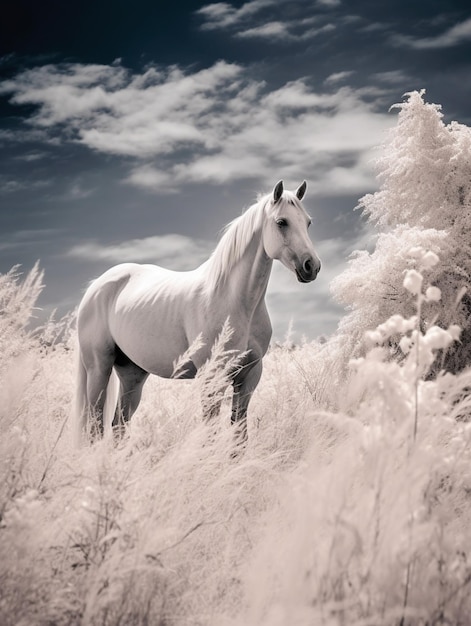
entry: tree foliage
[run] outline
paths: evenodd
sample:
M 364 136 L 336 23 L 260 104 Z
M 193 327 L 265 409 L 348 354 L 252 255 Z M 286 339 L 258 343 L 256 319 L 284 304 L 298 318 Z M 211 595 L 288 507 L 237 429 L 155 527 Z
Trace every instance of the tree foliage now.
M 332 283 L 333 294 L 351 310 L 340 323 L 339 331 L 344 337 L 350 351 L 358 350 L 364 331 L 375 327 L 394 313 L 400 312 L 407 316 L 412 315 L 414 303 L 403 284 L 405 270 L 420 265 L 420 250 L 428 250 L 438 255 L 441 261 L 428 275 L 429 280 L 441 290 L 442 300 L 426 303 L 423 312 L 424 327 L 436 324 L 445 328 L 452 323 L 458 323 L 463 330 L 462 343 L 447 356 L 447 367 L 454 372 L 461 369 L 471 361 L 471 299 L 469 292 L 471 269 L 471 128 L 455 122 L 446 125 L 439 106 L 425 102 L 424 91 L 408 93 L 405 102 L 394 106 L 400 110 L 397 124 L 389 133 L 383 147 L 383 153 L 377 162 L 377 175 L 381 189 L 360 199 L 359 205 L 378 234 L 375 250 L 371 253 L 363 251 L 354 254 L 346 271 Z

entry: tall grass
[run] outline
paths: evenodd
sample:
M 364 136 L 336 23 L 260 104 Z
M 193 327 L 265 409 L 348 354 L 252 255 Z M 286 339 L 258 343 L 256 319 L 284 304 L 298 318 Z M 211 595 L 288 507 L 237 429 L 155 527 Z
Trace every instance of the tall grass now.
M 244 454 L 233 460 L 229 394 L 222 399 L 221 417 L 215 423 L 204 423 L 198 397 L 209 376 L 193 381 L 167 381 L 153 377 L 145 388 L 143 401 L 122 442 L 115 447 L 109 440 L 80 449 L 73 448 L 68 420 L 74 388 L 74 336 L 66 331 L 69 321 L 51 322 L 42 334 L 28 331 L 28 319 L 41 283 L 37 268 L 22 281 L 16 271 L 0 279 L 0 339 L 3 349 L 1 397 L 0 558 L 0 624 L 5 625 L 157 625 L 274 626 L 428 624 L 467 624 L 471 613 L 471 568 L 469 548 L 471 470 L 469 370 L 456 375 L 442 374 L 426 380 L 432 360 L 417 361 L 414 345 L 428 346 L 433 359 L 445 345 L 397 318 L 372 337 L 365 357 L 349 366 L 349 375 L 344 378 L 337 337 L 322 345 L 314 343 L 273 348 L 265 359 L 264 375 L 250 407 L 249 444 Z M 405 337 L 403 359 L 391 359 L 387 340 L 392 331 Z M 221 359 L 224 348 L 220 346 L 213 359 Z

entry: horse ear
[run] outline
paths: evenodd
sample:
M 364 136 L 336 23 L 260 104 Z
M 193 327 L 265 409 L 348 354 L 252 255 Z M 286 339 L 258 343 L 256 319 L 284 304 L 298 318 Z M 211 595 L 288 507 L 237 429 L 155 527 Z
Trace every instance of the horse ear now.
M 281 179 L 276 185 L 274 188 L 273 193 L 273 201 L 275 204 L 281 199 L 283 192 L 283 182 Z
M 307 186 L 307 185 L 306 181 L 303 181 L 303 182 L 298 188 L 296 192 L 296 197 L 299 199 L 297 200 L 302 200 L 306 192 Z

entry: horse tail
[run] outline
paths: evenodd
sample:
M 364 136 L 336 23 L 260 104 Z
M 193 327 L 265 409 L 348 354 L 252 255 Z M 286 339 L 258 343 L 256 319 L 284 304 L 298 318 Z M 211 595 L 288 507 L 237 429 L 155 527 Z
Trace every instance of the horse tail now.
M 87 373 L 82 360 L 80 349 L 77 349 L 76 368 L 76 384 L 73 411 L 73 437 L 75 446 L 80 447 L 83 443 L 87 428 L 88 413 L 87 410 Z

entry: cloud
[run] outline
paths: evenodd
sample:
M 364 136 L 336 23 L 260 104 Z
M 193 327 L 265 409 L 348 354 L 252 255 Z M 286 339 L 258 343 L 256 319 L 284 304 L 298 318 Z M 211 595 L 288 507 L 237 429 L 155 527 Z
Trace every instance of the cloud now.
M 265 8 L 276 4 L 276 0 L 251 0 L 245 3 L 239 8 L 234 8 L 231 4 L 224 2 L 210 4 L 204 6 L 195 13 L 203 18 L 202 29 L 208 30 L 226 28 L 236 25 L 251 17 Z
M 324 82 L 328 85 L 336 84 L 340 82 L 344 82 L 345 79 L 350 77 L 350 76 L 356 72 L 352 71 L 343 71 L 341 72 L 333 73 L 326 78 Z
M 61 229 L 54 229 L 24 229 L 9 233 L 8 236 L 3 239 L 0 238 L 0 252 L 11 251 L 15 251 L 24 250 L 29 248 L 36 249 L 38 245 L 43 244 L 49 245 L 60 236 L 64 234 Z
M 409 83 L 411 79 L 404 71 L 400 70 L 392 70 L 394 71 L 389 71 L 377 73 L 373 75 L 373 79 L 377 82 L 385 84 L 394 85 L 404 85 Z
M 313 28 L 305 29 L 306 24 L 306 20 L 292 20 L 292 21 L 284 23 L 278 21 L 270 22 L 246 30 L 242 30 L 236 33 L 236 37 L 241 38 L 264 38 L 270 40 L 278 40 L 288 42 L 296 42 L 303 41 L 314 38 L 321 34 L 335 30 L 335 25 L 330 23 L 324 25 L 317 28 Z
M 277 21 L 272 21 L 259 26 L 254 27 L 237 33 L 237 37 L 248 38 L 253 38 L 288 39 L 292 37 L 292 36 L 289 32 L 287 25 Z
M 46 159 L 50 156 L 47 152 L 37 151 L 34 151 L 18 155 L 12 158 L 16 160 L 28 162 L 33 162 Z
M 76 180 L 71 186 L 66 195 L 67 199 L 72 200 L 81 200 L 89 197 L 94 194 L 94 189 L 88 189 L 83 187 L 83 185 L 80 180 Z
M 283 16 L 283 21 L 270 19 L 274 8 L 279 6 L 276 0 L 252 0 L 237 8 L 226 2 L 215 3 L 207 5 L 195 12 L 202 19 L 201 30 L 223 30 L 230 31 L 236 38 L 253 39 L 257 38 L 270 42 L 303 42 L 335 29 L 335 25 L 331 23 L 325 23 L 324 10 L 334 8 L 341 4 L 339 0 L 320 0 L 313 6 L 308 5 L 304 0 L 291 0 Z M 316 11 L 316 6 L 321 8 L 320 12 Z M 309 12 L 314 10 L 314 14 L 309 16 Z
M 25 188 L 25 184 L 17 180 L 3 176 L 0 176 L 0 195 L 4 195 L 16 192 L 21 190 Z
M 145 164 L 145 165 L 134 167 L 131 171 L 130 175 L 124 181 L 141 188 L 151 191 L 169 193 L 173 193 L 177 191 L 177 187 L 173 183 L 169 174 L 169 170 L 161 170 L 150 164 Z
M 187 75 L 174 66 L 162 71 L 152 67 L 142 74 L 132 75 L 120 66 L 94 66 L 77 64 L 51 65 L 26 71 L 0 84 L 0 94 L 12 93 L 11 102 L 15 104 L 31 104 L 39 106 L 37 112 L 29 121 L 36 126 L 50 129 L 67 124 L 62 130 L 63 137 L 69 137 L 98 151 L 139 157 L 170 153 L 177 145 L 190 145 L 194 143 L 210 146 L 210 140 L 205 135 L 205 116 L 209 115 L 215 103 L 214 95 L 221 88 L 226 96 L 237 89 L 241 67 L 220 61 L 210 68 Z
M 195 239 L 179 234 L 167 234 L 160 236 L 156 236 L 119 242 L 114 244 L 104 245 L 94 241 L 86 241 L 74 246 L 68 250 L 67 256 L 89 261 L 107 261 L 111 263 L 134 262 L 152 262 L 176 270 L 186 270 L 193 269 L 207 259 L 214 245 L 209 242 Z
M 416 38 L 404 35 L 394 35 L 391 42 L 398 47 L 407 47 L 419 50 L 434 49 L 440 49 L 455 46 L 467 41 L 471 41 L 471 18 L 470 18 L 453 26 L 441 34 L 432 37 L 422 38 Z
M 243 66 L 220 62 L 209 68 L 191 72 L 175 68 L 149 68 L 142 73 L 133 74 L 119 66 L 51 65 L 26 71 L 0 85 L 0 92 L 12 94 L 12 103 L 37 105 L 29 123 L 63 142 L 77 142 L 97 152 L 131 158 L 130 173 L 125 182 L 150 190 L 171 192 L 186 182 L 224 183 L 237 179 L 255 179 L 271 185 L 274 177 L 308 178 L 316 188 L 326 193 L 364 191 L 373 184 L 372 173 L 367 180 L 364 164 L 367 154 L 382 141 L 383 131 L 393 123 L 387 114 L 375 112 L 371 91 L 343 87 L 333 93 L 316 91 L 306 80 L 291 81 L 271 91 L 264 82 L 247 79 Z M 84 192 L 77 187 L 78 196 Z M 350 160 L 345 165 L 345 154 Z
M 317 0 L 317 3 L 319 6 L 331 8 L 336 7 L 341 5 L 341 0 Z
M 42 189 L 51 186 L 52 180 L 48 179 L 40 180 L 19 180 L 2 175 L 0 175 L 0 195 L 5 195 L 31 189 Z

